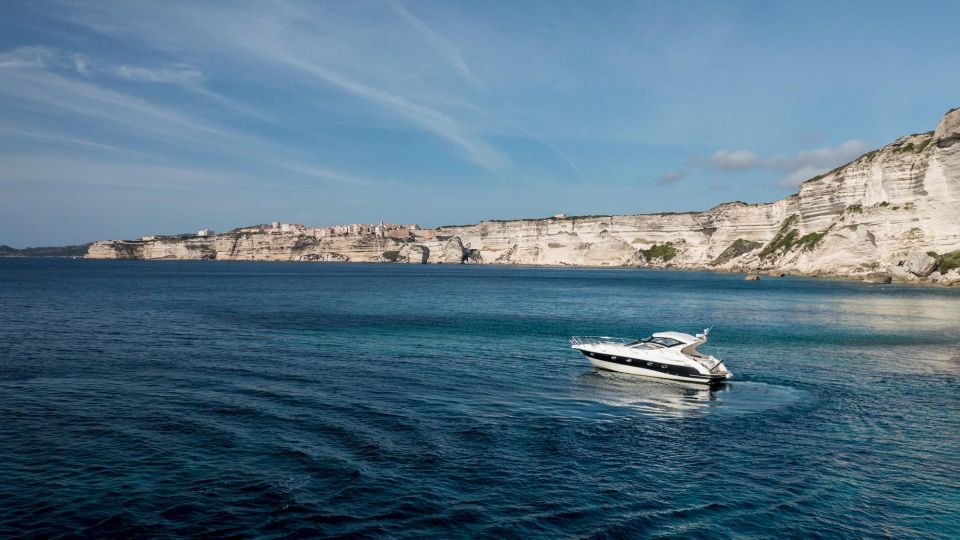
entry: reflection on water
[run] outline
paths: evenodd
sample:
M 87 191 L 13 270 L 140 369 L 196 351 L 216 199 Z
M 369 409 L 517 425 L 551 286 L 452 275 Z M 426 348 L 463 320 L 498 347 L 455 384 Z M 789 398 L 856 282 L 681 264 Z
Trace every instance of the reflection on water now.
M 708 414 L 736 414 L 757 412 L 790 405 L 799 401 L 805 392 L 788 387 L 748 381 L 730 382 L 711 388 L 699 384 L 649 378 L 595 369 L 579 375 L 573 385 L 574 394 L 579 399 L 591 401 L 614 407 L 626 407 L 655 418 L 699 417 Z
M 865 331 L 900 333 L 909 332 L 928 333 L 935 332 L 956 335 L 958 316 L 960 309 L 960 291 L 923 290 L 913 291 L 901 288 L 857 289 L 849 292 L 857 294 L 843 294 L 851 285 L 847 283 L 829 283 L 839 290 L 833 295 L 819 294 L 808 302 L 798 302 L 791 300 L 790 314 L 793 324 L 822 324 L 826 319 L 839 327 L 861 328 Z

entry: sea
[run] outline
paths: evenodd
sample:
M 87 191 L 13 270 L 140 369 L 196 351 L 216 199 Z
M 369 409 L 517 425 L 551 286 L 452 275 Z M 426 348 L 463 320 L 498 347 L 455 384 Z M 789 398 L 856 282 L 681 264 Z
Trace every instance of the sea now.
M 0 538 L 154 537 L 611 538 L 960 538 L 960 288 L 866 284 L 842 280 L 788 277 L 747 282 L 738 274 L 632 269 L 198 261 L 107 261 L 42 258 L 0 258 Z M 720 356 L 736 377 L 717 389 L 596 371 L 568 343 L 570 335 L 641 337 L 663 329 L 693 333 L 712 328 L 705 351 Z

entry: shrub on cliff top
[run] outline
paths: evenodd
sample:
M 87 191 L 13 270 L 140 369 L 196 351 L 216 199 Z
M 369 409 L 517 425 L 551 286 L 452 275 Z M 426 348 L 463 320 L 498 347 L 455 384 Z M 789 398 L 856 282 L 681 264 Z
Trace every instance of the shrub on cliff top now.
M 896 150 L 898 153 L 902 153 L 915 150 L 915 146 L 912 142 L 901 147 Z

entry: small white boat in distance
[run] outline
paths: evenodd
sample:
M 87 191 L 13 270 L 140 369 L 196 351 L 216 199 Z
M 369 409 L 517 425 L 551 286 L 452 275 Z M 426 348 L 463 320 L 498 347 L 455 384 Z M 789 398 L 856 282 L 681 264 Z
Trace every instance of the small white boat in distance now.
M 703 333 L 693 335 L 677 332 L 658 332 L 645 339 L 633 340 L 623 338 L 574 336 L 570 340 L 572 348 L 578 350 L 585 355 L 594 367 L 629 374 L 707 384 L 718 384 L 732 377 L 732 373 L 723 365 L 723 361 L 713 356 L 700 353 L 696 348 L 707 341 L 709 329 L 705 329 Z

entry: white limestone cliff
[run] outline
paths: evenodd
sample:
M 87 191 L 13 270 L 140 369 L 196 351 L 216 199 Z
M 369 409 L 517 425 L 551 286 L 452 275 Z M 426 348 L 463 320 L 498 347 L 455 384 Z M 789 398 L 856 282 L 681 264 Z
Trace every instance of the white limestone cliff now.
M 475 225 L 442 227 L 401 238 L 382 238 L 375 235 L 345 235 L 320 238 L 272 231 L 228 233 L 209 237 L 161 238 L 145 241 L 105 241 L 92 245 L 87 256 L 91 258 L 186 259 L 456 263 L 704 268 L 755 272 L 765 270 L 821 275 L 857 276 L 886 271 L 901 280 L 931 279 L 950 284 L 955 273 L 928 272 L 929 260 L 918 275 L 907 270 L 908 279 L 899 270 L 912 254 L 946 254 L 960 250 L 960 110 L 949 111 L 934 132 L 905 136 L 828 173 L 802 183 L 798 193 L 775 202 L 762 204 L 726 203 L 704 212 L 611 216 L 594 216 L 481 222 Z M 922 259 L 915 255 L 908 268 L 915 268 Z

